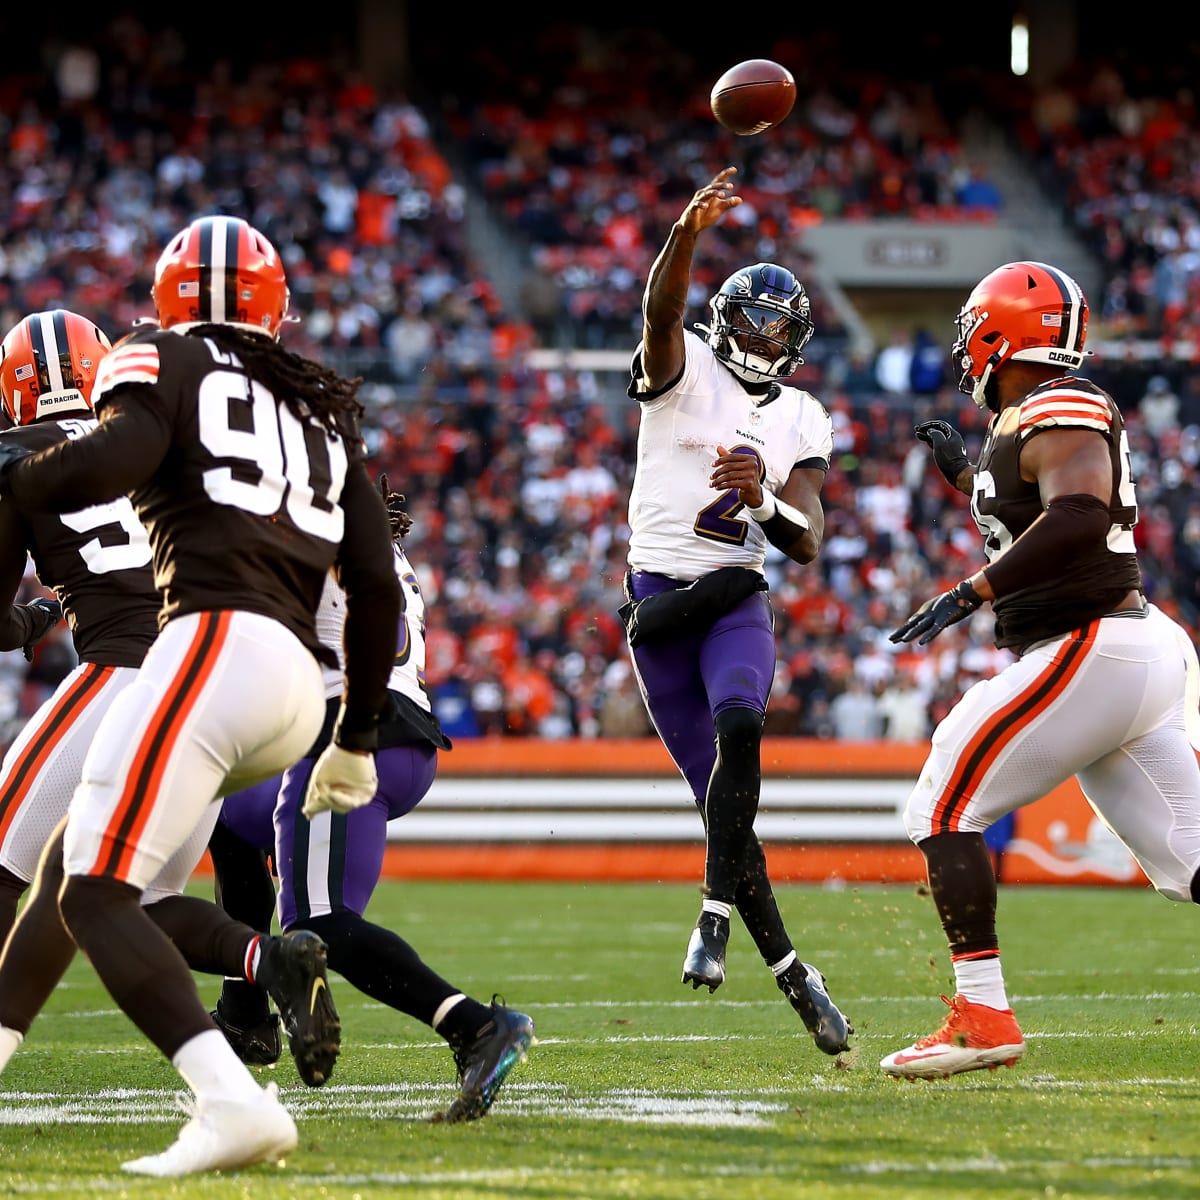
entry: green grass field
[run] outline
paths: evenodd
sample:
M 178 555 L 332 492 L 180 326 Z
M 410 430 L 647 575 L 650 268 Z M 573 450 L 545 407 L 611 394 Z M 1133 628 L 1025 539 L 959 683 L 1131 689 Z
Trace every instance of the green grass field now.
M 723 987 L 713 995 L 681 985 L 678 971 L 697 907 L 698 889 L 682 886 L 388 883 L 379 888 L 370 915 L 404 934 L 437 970 L 481 998 L 497 992 L 536 1018 L 539 1041 L 482 1122 L 450 1126 L 431 1120 L 456 1094 L 451 1053 L 427 1028 L 366 1000 L 336 976 L 331 980 L 344 1023 L 343 1053 L 328 1087 L 306 1090 L 287 1055 L 272 1073 L 298 1120 L 302 1142 L 285 1165 L 174 1181 L 142 1180 L 119 1171 L 121 1161 L 165 1148 L 184 1119 L 175 1105 L 180 1079 L 114 1007 L 85 963 L 78 962 L 0 1081 L 0 1195 L 71 1197 L 460 1197 L 541 1200 L 563 1197 L 881 1198 L 1200 1197 L 1200 1058 L 1197 912 L 1141 890 L 1002 888 L 1000 926 L 1009 989 L 1030 1048 L 1020 1066 L 929 1083 L 890 1080 L 877 1069 L 880 1056 L 935 1028 L 944 1011 L 937 994 L 954 990 L 932 901 L 912 887 L 780 888 L 780 901 L 802 956 L 823 968 L 832 994 L 857 1027 L 853 1050 L 835 1060 L 817 1052 L 736 922 Z M 198 977 L 204 997 L 216 999 L 217 980 Z

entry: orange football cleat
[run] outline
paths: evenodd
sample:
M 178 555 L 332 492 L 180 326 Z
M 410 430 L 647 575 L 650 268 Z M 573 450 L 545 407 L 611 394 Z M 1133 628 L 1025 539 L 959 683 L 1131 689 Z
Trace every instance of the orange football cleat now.
M 1012 1009 L 1000 1010 L 969 1001 L 959 993 L 951 999 L 942 994 L 942 1001 L 950 1006 L 951 1011 L 944 1025 L 936 1032 L 919 1039 L 913 1045 L 889 1055 L 881 1060 L 880 1066 L 889 1075 L 907 1078 L 940 1078 L 963 1072 L 985 1068 L 994 1069 L 1001 1065 L 1012 1067 L 1023 1055 L 1026 1047 Z

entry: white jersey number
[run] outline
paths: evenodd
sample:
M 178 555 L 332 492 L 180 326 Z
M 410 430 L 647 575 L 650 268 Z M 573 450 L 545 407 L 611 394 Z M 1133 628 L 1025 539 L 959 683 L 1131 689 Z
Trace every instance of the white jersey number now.
M 62 524 L 76 533 L 94 533 L 98 535 L 79 546 L 79 552 L 90 573 L 101 575 L 116 571 L 143 567 L 151 562 L 152 555 L 146 530 L 138 518 L 130 500 L 123 498 L 60 515 Z M 96 419 L 71 419 L 58 422 L 71 440 L 85 436 L 98 426 Z
M 259 382 L 251 388 L 245 375 L 230 371 L 213 371 L 202 380 L 198 405 L 200 438 L 206 449 L 217 458 L 243 460 L 250 468 L 235 475 L 233 467 L 214 467 L 204 472 L 204 487 L 211 500 L 262 516 L 274 516 L 282 507 L 299 530 L 330 542 L 341 542 L 344 523 L 343 509 L 334 501 L 341 494 L 349 464 L 344 442 L 302 422 Z M 249 406 L 249 428 L 230 427 L 234 401 Z
M 996 517 L 982 512 L 979 503 L 984 499 L 994 498 L 996 494 L 995 480 L 988 470 L 976 470 L 974 477 L 974 489 L 971 506 L 972 515 L 980 532 L 985 537 L 985 555 L 990 562 L 1011 545 L 1013 540 L 1011 533 L 1005 525 Z

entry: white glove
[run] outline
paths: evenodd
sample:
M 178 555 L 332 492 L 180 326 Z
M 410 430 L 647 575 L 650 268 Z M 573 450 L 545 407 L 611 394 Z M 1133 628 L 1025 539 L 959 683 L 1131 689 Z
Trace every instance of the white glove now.
M 318 758 L 307 786 L 302 813 L 308 819 L 324 811 L 346 813 L 364 806 L 374 798 L 377 788 L 377 775 L 373 753 L 347 751 L 331 743 Z

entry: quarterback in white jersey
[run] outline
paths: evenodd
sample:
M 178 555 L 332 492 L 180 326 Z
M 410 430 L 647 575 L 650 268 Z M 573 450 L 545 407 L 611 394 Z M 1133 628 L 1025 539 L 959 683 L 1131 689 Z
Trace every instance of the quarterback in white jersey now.
M 714 990 L 723 982 L 731 911 L 736 907 L 759 952 L 819 1049 L 834 1056 L 847 1048 L 852 1028 L 829 998 L 820 971 L 799 959 L 778 912 L 754 824 L 759 800 L 762 725 L 775 667 L 774 623 L 764 566 L 768 541 L 796 563 L 809 564 L 819 551 L 825 525 L 820 493 L 832 454 L 832 419 L 814 396 L 787 384 L 814 329 L 806 290 L 792 272 L 774 263 L 757 263 L 734 271 L 710 300 L 712 323 L 703 340 L 682 326 L 696 238 L 742 200 L 733 191 L 731 167 L 694 193 L 651 268 L 643 297 L 643 335 L 633 359 L 628 394 L 641 408 L 636 470 L 629 511 L 630 537 L 623 615 L 635 672 L 652 723 L 693 792 L 706 831 L 705 899 L 684 960 L 682 981 Z
M 723 566 L 743 566 L 762 572 L 768 540 L 761 523 L 749 516 L 736 488 L 714 493 L 710 477 L 719 446 L 757 460 L 762 488 L 780 495 L 796 466 L 827 470 L 832 452 L 832 421 L 822 404 L 809 393 L 787 385 L 776 385 L 763 394 L 753 395 L 697 335 L 684 332 L 684 371 L 678 382 L 663 393 L 642 401 L 636 469 L 629 507 L 630 541 L 628 561 L 632 570 L 654 572 L 689 583 Z

